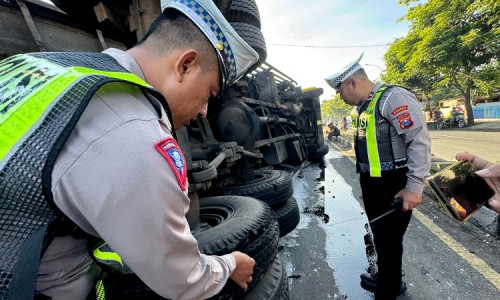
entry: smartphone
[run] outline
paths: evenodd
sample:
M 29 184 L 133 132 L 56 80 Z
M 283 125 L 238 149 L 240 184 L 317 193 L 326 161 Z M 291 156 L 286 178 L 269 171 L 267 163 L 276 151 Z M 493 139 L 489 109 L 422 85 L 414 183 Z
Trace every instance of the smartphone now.
M 465 222 L 482 206 L 494 195 L 494 192 L 484 179 L 475 174 L 476 169 L 469 161 L 459 161 L 427 178 L 426 183 L 436 197 L 438 201 L 452 218 L 460 222 Z

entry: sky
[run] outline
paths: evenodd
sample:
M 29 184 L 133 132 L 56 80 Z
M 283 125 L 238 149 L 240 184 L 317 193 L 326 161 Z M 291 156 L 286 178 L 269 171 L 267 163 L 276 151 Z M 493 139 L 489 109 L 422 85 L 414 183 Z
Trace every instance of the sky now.
M 296 81 L 301 88 L 312 87 L 323 88 L 324 92 L 320 99 L 325 100 L 332 99 L 336 92 L 326 84 L 324 78 L 333 74 L 364 53 L 363 57 L 360 62 L 370 78 L 375 80 L 380 78 L 381 70 L 385 70 L 385 65 L 383 57 L 389 46 L 355 47 L 351 46 L 387 45 L 397 38 L 404 37 L 408 30 L 408 22 L 397 22 L 398 19 L 405 15 L 407 8 L 397 4 L 397 0 L 255 0 L 258 6 L 261 20 L 262 31 L 267 45 L 267 62 Z M 313 47 L 281 46 L 282 45 L 319 46 Z M 365 64 L 377 65 L 371 67 Z
M 337 47 L 341 46 L 353 46 L 386 45 L 393 42 L 397 38 L 404 37 L 408 30 L 408 22 L 398 22 L 398 19 L 405 15 L 407 7 L 397 5 L 397 0 L 315 0 L 311 1 L 301 0 L 256 0 L 260 14 L 262 30 L 267 46 L 267 62 L 293 79 L 303 88 L 310 87 L 316 87 L 323 88 L 324 92 L 320 99 L 324 100 L 331 99 L 336 92 L 325 83 L 324 78 L 333 74 L 364 53 L 360 63 L 372 80 L 378 79 L 385 66 L 383 57 L 389 46 L 359 47 Z M 280 46 L 280 44 L 290 45 L 323 46 L 328 47 L 308 47 Z M 369 66 L 365 64 L 370 64 L 378 66 Z

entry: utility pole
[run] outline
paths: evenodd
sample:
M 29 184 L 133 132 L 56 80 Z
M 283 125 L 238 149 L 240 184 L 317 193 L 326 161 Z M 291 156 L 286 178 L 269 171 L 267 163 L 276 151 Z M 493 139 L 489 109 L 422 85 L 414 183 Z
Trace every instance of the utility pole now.
M 367 66 L 372 66 L 377 67 L 380 71 L 379 79 L 378 77 L 375 81 L 377 81 L 377 79 L 381 81 L 379 82 L 382 82 L 382 77 L 381 79 L 383 71 L 381 67 L 377 65 L 373 64 L 364 64 Z

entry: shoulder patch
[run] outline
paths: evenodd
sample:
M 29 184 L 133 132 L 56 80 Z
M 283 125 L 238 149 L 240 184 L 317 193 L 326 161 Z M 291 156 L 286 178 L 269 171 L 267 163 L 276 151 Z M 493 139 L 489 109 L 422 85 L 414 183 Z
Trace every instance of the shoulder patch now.
M 400 106 L 394 109 L 391 113 L 392 115 L 396 115 L 401 112 L 407 110 L 408 110 L 408 105 L 404 105 Z
M 171 167 L 175 174 L 178 181 L 180 187 L 183 192 L 186 188 L 187 178 L 187 168 L 185 160 L 181 150 L 176 141 L 172 137 L 168 137 L 155 144 L 155 147 L 160 154 L 165 158 Z
M 415 124 L 414 123 L 411 118 L 410 113 L 404 113 L 398 116 L 397 117 L 401 129 L 406 129 L 411 127 Z

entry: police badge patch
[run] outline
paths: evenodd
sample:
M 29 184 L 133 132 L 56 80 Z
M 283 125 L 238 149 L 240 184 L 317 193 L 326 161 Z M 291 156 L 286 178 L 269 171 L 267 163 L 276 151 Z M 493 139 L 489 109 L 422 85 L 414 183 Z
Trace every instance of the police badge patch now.
M 178 181 L 180 187 L 183 192 L 186 188 L 187 178 L 187 168 L 185 160 L 183 155 L 176 141 L 172 137 L 168 137 L 155 144 L 155 147 L 160 154 L 165 157 L 175 174 Z
M 414 123 L 411 118 L 410 113 L 404 113 L 398 116 L 397 116 L 400 126 L 401 129 L 406 129 L 412 127 Z
M 395 109 L 391 112 L 392 115 L 396 115 L 401 112 L 407 110 L 408 110 L 408 105 L 404 105 L 400 106 Z

